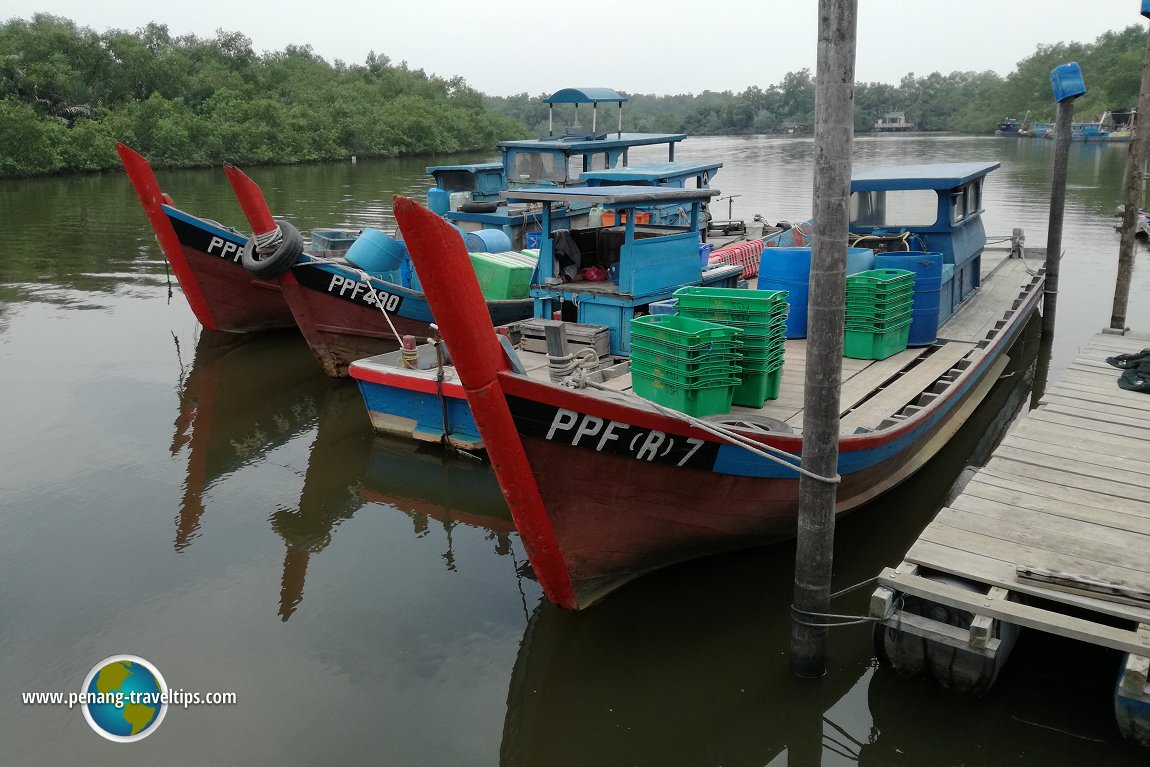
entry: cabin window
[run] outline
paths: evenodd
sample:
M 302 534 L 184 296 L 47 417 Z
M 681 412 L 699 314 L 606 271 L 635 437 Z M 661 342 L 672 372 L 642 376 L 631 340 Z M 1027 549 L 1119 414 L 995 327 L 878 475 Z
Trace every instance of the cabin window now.
M 961 189 L 951 193 L 951 222 L 955 224 L 959 223 L 964 220 L 965 216 L 966 204 L 964 191 Z
M 976 215 L 981 212 L 981 180 L 969 184 L 965 189 L 966 205 L 966 213 L 967 219 Z
M 882 190 L 852 193 L 850 205 L 851 225 L 860 227 L 893 228 L 934 225 L 938 214 L 938 196 L 933 190 Z
M 553 153 L 533 152 L 518 152 L 514 154 L 512 180 L 519 182 L 545 182 L 562 183 L 567 179 L 566 167 L 562 157 Z
M 462 170 L 454 170 L 452 171 L 439 171 L 437 179 L 439 188 L 443 189 L 450 192 L 467 191 L 474 191 L 475 187 L 475 174 Z

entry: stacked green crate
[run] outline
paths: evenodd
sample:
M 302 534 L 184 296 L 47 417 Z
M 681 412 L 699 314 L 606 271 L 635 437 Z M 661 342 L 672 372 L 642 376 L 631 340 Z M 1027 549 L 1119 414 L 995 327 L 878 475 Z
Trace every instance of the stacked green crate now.
M 778 398 L 784 358 L 788 306 L 787 291 L 757 291 L 741 289 L 693 287 L 681 288 L 675 292 L 677 312 L 679 316 L 715 322 L 737 328 L 743 332 L 743 356 L 739 364 L 742 368 L 740 382 L 733 395 L 733 404 L 750 407 L 762 407 L 766 400 Z
M 910 271 L 895 269 L 877 269 L 846 276 L 846 315 L 844 347 L 844 356 L 852 358 L 881 360 L 907 348 L 914 301 L 915 275 Z
M 735 387 L 739 384 L 740 330 L 723 325 L 671 315 L 650 315 L 634 318 L 631 323 L 631 360 L 632 388 L 639 396 L 695 417 L 729 412 Z

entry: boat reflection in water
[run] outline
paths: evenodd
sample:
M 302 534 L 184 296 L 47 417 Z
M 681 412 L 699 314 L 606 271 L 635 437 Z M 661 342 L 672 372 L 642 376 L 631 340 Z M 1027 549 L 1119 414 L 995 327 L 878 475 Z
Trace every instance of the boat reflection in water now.
M 187 467 L 174 544 L 177 551 L 185 549 L 199 534 L 205 496 L 218 483 L 246 465 L 253 464 L 275 448 L 315 427 L 319 403 L 328 388 L 326 379 L 317 375 L 308 349 L 296 332 L 265 333 L 254 344 L 241 335 L 202 329 L 196 343 L 193 362 L 179 384 L 179 409 L 170 451 L 174 458 L 182 451 L 187 452 Z
M 1047 661 L 1007 668 L 991 696 L 979 702 L 952 699 L 922 680 L 906 680 L 876 662 L 870 622 L 832 630 L 828 673 L 820 680 L 795 680 L 788 668 L 793 542 L 683 564 L 635 581 L 586 612 L 571 613 L 544 601 L 533 613 L 523 638 L 510 682 L 501 753 L 503 767 L 614 764 L 702 765 L 935 764 L 1084 764 L 1090 748 L 1121 756 L 1129 753 L 1113 725 L 1104 693 L 1078 701 L 1068 690 L 1102 692 L 1115 675 L 1097 669 L 1109 660 L 1069 665 L 1051 651 Z M 912 479 L 836 525 L 835 590 L 854 584 L 867 584 L 833 602 L 832 613 L 865 615 L 877 561 L 894 565 L 940 506 L 967 463 L 983 463 L 1008 424 L 1026 403 L 1038 347 L 1038 321 L 1030 322 L 1010 351 L 1011 362 L 995 387 L 956 436 Z M 1052 689 L 1050 699 L 1071 704 L 1069 709 L 1044 704 L 1034 689 Z M 1093 667 L 1078 680 L 1076 666 Z
M 433 523 L 443 527 L 447 548 L 442 554 L 447 570 L 457 570 L 452 543 L 452 528 L 461 524 L 485 530 L 497 555 L 516 557 L 512 543 L 514 525 L 490 467 L 450 456 L 437 446 L 374 437 L 357 388 L 350 381 L 334 381 L 318 373 L 306 344 L 296 333 L 264 334 L 255 339 L 204 330 L 197 341 L 194 361 L 179 387 L 180 405 L 171 446 L 172 456 L 187 453 L 186 475 L 174 541 L 176 551 L 183 551 L 200 535 L 206 500 L 217 485 L 245 469 L 257 470 L 272 452 L 295 439 L 310 440 L 298 503 L 278 506 L 269 516 L 270 525 L 286 545 L 277 614 L 286 622 L 302 604 L 309 560 L 327 547 L 337 526 L 366 507 L 394 509 L 410 516 L 416 536 L 427 536 Z M 527 563 L 514 563 L 519 575 L 531 575 Z

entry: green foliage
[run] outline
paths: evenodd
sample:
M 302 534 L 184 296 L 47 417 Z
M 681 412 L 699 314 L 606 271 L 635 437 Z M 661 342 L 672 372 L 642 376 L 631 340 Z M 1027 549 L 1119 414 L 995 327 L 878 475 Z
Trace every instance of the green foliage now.
M 855 132 L 869 132 L 882 115 L 902 111 L 919 130 L 988 133 L 1007 115 L 1022 119 L 1029 111 L 1030 121 L 1052 121 L 1054 112 L 1049 75 L 1054 66 L 1077 60 L 1083 70 L 1089 92 L 1075 106 L 1082 120 L 1093 119 L 1105 111 L 1136 105 L 1147 32 L 1138 24 L 1119 32 L 1107 32 L 1091 44 L 1072 43 L 1040 46 L 1034 54 L 1020 61 L 1015 71 L 1005 78 L 989 71 L 957 71 L 946 75 L 936 72 L 921 77 L 909 72 L 897 85 L 882 83 L 857 83 L 855 90 Z M 706 91 L 700 94 L 664 96 L 630 94 L 624 119 L 624 130 L 702 134 L 770 133 L 794 124 L 813 128 L 815 83 L 809 70 L 787 73 L 781 83 L 763 88 L 753 86 L 740 93 Z M 547 109 L 540 96 L 524 94 L 503 98 L 486 98 L 487 107 L 519 121 L 538 133 L 547 129 Z M 571 121 L 569 113 L 562 121 L 559 127 Z M 607 121 L 613 127 L 613 115 Z
M 100 34 L 61 18 L 39 13 L 30 20 L 13 19 L 0 26 L 0 163 L 0 176 L 26 176 L 117 168 L 113 139 L 123 140 L 159 167 L 208 165 L 226 161 L 248 164 L 304 162 L 362 156 L 408 156 L 492 149 L 498 139 L 525 136 L 521 123 L 485 110 L 483 97 L 460 77 L 441 79 L 372 53 L 364 64 L 327 63 L 306 45 L 258 56 L 246 35 L 219 30 L 214 38 L 173 37 L 165 25 L 151 24 L 133 32 L 112 29 Z
M 128 143 L 158 166 L 195 166 L 229 161 L 251 165 L 342 159 L 352 155 L 397 157 L 493 149 L 497 139 L 546 134 L 549 114 L 540 96 L 485 97 L 459 77 L 439 78 L 372 52 L 363 64 L 329 63 L 304 45 L 258 56 L 244 34 L 219 30 L 214 37 L 173 36 L 165 25 L 151 24 L 135 31 L 111 30 L 99 33 L 46 13 L 28 20 L 12 19 L 0 26 L 0 177 L 101 170 L 118 167 L 112 137 Z M 1089 42 L 1041 45 L 1004 79 L 993 72 L 907 73 L 898 84 L 858 83 L 855 89 L 855 130 L 868 132 L 883 113 L 903 111 L 919 130 L 989 133 L 1004 116 L 1051 122 L 1054 112 L 1048 73 L 1055 65 L 1078 60 L 1089 92 L 1075 104 L 1082 121 L 1106 111 L 1136 105 L 1146 34 L 1142 26 L 1135 25 Z M 813 126 L 815 83 L 810 70 L 787 73 L 779 84 L 743 90 L 670 95 L 630 94 L 622 128 L 627 131 L 703 134 L 765 133 L 791 125 Z M 573 107 L 556 108 L 556 130 L 574 121 Z M 617 123 L 613 108 L 599 110 L 599 127 L 610 130 Z M 585 126 L 591 122 L 585 108 L 578 116 Z

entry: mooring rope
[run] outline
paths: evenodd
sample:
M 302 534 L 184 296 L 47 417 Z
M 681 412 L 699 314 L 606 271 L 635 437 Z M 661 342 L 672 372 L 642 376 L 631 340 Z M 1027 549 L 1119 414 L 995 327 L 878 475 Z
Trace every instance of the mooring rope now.
M 598 364 L 598 354 L 592 349 L 588 348 L 575 353 L 570 353 L 566 355 L 549 355 L 549 372 L 550 380 L 554 383 L 560 383 L 577 370 L 582 369 L 590 370 L 592 366 Z
M 834 477 L 828 478 L 810 471 L 794 463 L 795 456 L 782 449 L 755 441 L 731 429 L 671 409 L 650 400 L 643 401 L 665 415 L 680 420 L 686 423 L 767 460 L 786 467 L 802 475 L 818 481 L 830 484 L 837 484 L 841 482 L 841 476 L 836 473 Z M 586 369 L 580 369 L 573 375 L 570 384 L 573 388 L 581 388 L 585 386 L 614 394 L 620 393 L 586 378 Z
M 283 233 L 281 227 L 277 224 L 274 229 L 261 235 L 253 235 L 255 246 L 255 250 L 261 254 L 265 254 L 272 253 L 276 250 L 283 239 Z
M 371 281 L 371 275 L 361 269 L 350 264 L 339 264 L 340 267 L 345 268 L 357 275 L 367 287 L 370 302 L 375 304 L 383 314 L 391 330 L 402 348 L 402 338 L 395 327 L 390 316 Z M 304 253 L 300 258 L 300 263 L 316 265 L 332 263 L 331 260 Z M 259 248 L 258 239 L 256 248 Z

